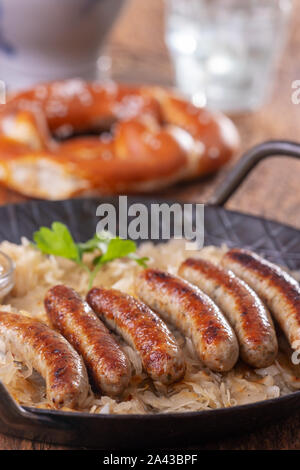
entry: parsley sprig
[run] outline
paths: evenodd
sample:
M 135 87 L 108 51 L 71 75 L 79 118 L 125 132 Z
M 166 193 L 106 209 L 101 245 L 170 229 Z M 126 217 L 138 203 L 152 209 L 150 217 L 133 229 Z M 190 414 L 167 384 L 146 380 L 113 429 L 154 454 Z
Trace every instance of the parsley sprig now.
M 140 265 L 145 267 L 148 260 L 146 257 L 140 258 L 136 255 L 136 243 L 130 240 L 125 240 L 114 236 L 108 232 L 103 232 L 99 234 L 95 234 L 92 238 L 83 243 L 76 243 L 73 238 L 67 226 L 60 222 L 53 222 L 51 228 L 46 227 L 42 227 L 33 234 L 35 245 L 41 252 L 45 254 L 59 256 L 73 261 L 86 270 L 89 275 L 89 288 L 91 288 L 97 274 L 103 265 L 116 259 L 127 257 L 134 260 Z M 83 257 L 85 253 L 95 253 L 92 263 L 92 269 L 84 261 Z

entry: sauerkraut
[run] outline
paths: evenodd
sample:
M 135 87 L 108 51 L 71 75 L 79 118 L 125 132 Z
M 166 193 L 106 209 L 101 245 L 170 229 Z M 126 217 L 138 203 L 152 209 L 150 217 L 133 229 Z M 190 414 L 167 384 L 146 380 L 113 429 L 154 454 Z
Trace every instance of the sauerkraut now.
M 80 411 L 95 413 L 127 414 L 164 413 L 206 410 L 227 407 L 275 398 L 292 392 L 300 387 L 300 367 L 291 365 L 291 352 L 284 338 L 280 337 L 280 351 L 274 364 L 267 368 L 254 370 L 239 361 L 232 371 L 225 373 L 214 373 L 203 366 L 196 355 L 192 342 L 169 325 L 183 351 L 187 365 L 186 375 L 180 382 L 168 387 L 152 382 L 144 373 L 140 359 L 132 348 L 116 337 L 132 364 L 133 374 L 130 385 L 121 400 L 115 400 L 107 396 L 97 396 L 92 391 Z M 72 262 L 58 257 L 44 255 L 33 247 L 27 240 L 23 239 L 20 246 L 5 241 L 0 245 L 0 249 L 14 260 L 16 267 L 14 288 L 4 300 L 3 310 L 16 311 L 48 323 L 43 304 L 45 293 L 53 285 L 64 284 L 74 288 L 84 297 L 88 291 L 88 274 Z M 14 358 L 11 351 L 5 350 L 4 342 L 0 340 L 0 379 L 18 402 L 23 405 L 47 408 L 52 408 L 46 399 L 44 382 L 30 364 L 21 363 Z M 226 250 L 225 246 L 219 248 L 211 246 L 204 248 L 200 251 L 185 251 L 185 241 L 173 240 L 168 243 L 155 246 L 149 242 L 143 244 L 138 250 L 139 255 L 150 257 L 149 266 L 153 266 L 176 274 L 179 265 L 187 256 L 198 256 L 217 262 Z M 120 259 L 103 266 L 96 277 L 94 285 L 117 288 L 134 296 L 134 280 L 137 270 L 141 269 L 134 261 L 127 259 Z

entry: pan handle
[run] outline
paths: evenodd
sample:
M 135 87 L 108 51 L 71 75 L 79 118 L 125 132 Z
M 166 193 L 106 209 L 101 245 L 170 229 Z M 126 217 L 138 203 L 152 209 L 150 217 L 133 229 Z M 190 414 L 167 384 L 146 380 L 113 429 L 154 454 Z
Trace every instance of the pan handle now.
M 208 203 L 212 205 L 216 205 L 223 206 L 244 180 L 248 174 L 259 162 L 268 157 L 281 156 L 288 156 L 300 159 L 300 144 L 292 141 L 279 141 L 276 140 L 265 142 L 254 147 L 245 153 L 224 181 L 216 191 L 214 195 L 210 199 Z

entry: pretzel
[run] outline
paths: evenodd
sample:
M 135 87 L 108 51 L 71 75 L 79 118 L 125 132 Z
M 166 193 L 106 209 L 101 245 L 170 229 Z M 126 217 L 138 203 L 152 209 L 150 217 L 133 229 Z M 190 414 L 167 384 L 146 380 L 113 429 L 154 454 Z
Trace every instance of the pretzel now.
M 183 180 L 188 180 L 214 172 L 228 161 L 238 146 L 238 134 L 232 122 L 221 114 L 213 113 L 197 107 L 166 89 L 148 86 L 132 87 L 111 82 L 104 84 L 98 82 L 88 83 L 78 79 L 47 83 L 9 97 L 7 104 L 0 107 L 0 182 L 27 196 L 48 199 L 63 199 L 84 193 L 115 194 L 153 191 Z

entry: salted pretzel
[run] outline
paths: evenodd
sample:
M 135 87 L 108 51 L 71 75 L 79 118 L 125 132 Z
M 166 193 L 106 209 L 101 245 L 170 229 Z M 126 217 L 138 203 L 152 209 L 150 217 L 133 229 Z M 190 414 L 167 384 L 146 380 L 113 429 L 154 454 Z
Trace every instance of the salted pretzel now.
M 238 144 L 238 134 L 232 122 L 222 114 L 212 113 L 197 107 L 166 89 L 148 86 L 132 87 L 111 82 L 104 84 L 98 82 L 90 83 L 75 79 L 67 81 L 47 83 L 9 97 L 7 104 L 0 106 L 0 182 L 25 195 L 48 199 L 62 199 L 85 193 L 114 194 L 152 191 L 182 180 L 187 180 L 214 172 L 230 159 Z

